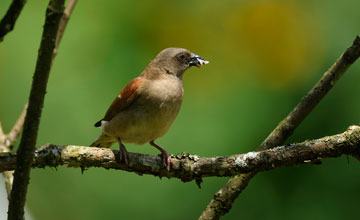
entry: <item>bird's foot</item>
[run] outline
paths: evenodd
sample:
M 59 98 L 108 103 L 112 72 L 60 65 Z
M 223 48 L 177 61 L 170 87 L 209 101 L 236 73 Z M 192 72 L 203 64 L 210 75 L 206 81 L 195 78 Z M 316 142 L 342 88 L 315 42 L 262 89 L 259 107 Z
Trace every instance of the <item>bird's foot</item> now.
M 120 147 L 120 160 L 123 161 L 126 166 L 128 166 L 129 156 L 127 151 L 125 147 L 123 145 L 121 146 Z
M 116 161 L 119 163 L 123 163 L 127 166 L 128 166 L 129 156 L 127 151 L 124 145 L 119 141 L 120 148 L 119 151 L 119 156 Z
M 161 153 L 157 156 L 160 156 L 162 160 L 162 164 L 164 168 L 165 166 L 168 172 L 170 170 L 171 158 L 166 150 L 162 148 L 156 144 L 155 145 L 154 141 L 151 141 L 150 144 L 151 145 L 161 151 Z
M 170 170 L 171 158 L 166 150 L 163 151 L 159 154 L 157 155 L 161 157 L 162 161 L 162 164 L 164 168 L 165 166 L 168 172 Z

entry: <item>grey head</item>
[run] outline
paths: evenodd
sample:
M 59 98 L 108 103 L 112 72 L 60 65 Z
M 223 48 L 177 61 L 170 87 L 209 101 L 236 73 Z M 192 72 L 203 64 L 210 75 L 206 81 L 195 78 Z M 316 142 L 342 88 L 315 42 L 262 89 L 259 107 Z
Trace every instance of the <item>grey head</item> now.
M 193 66 L 200 67 L 203 65 L 207 64 L 210 62 L 195 54 L 186 49 L 182 48 L 166 48 L 159 53 L 149 65 L 147 69 L 152 72 L 151 69 L 156 68 L 160 68 L 162 73 L 170 74 L 178 77 L 182 77 L 183 73 L 189 68 Z

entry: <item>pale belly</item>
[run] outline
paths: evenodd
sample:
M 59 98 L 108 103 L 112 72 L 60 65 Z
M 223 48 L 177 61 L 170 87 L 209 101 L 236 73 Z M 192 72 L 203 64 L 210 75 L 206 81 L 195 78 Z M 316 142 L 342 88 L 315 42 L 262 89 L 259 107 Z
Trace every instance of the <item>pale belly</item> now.
M 129 109 L 123 111 L 116 116 L 108 123 L 104 124 L 103 128 L 103 132 L 108 135 L 115 138 L 119 138 L 124 143 L 133 143 L 141 145 L 154 140 L 166 134 L 176 117 L 180 108 L 181 100 L 174 103 L 175 102 L 161 103 L 155 104 L 155 103 L 151 106 L 139 104 L 131 106 Z

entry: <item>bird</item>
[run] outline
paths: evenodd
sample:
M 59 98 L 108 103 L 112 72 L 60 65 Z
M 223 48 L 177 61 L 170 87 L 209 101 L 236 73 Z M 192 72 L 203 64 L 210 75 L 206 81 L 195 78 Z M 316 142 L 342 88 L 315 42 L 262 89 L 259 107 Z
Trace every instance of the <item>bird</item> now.
M 193 66 L 200 67 L 210 62 L 184 48 L 175 48 L 171 47 L 162 50 L 146 67 L 140 75 L 130 81 L 121 91 L 116 97 L 106 112 L 103 118 L 95 123 L 94 127 L 100 127 L 102 131 L 101 135 L 89 146 L 93 147 L 108 148 L 117 142 L 119 145 L 119 161 L 124 163 L 128 166 L 129 155 L 126 149 L 124 143 L 133 143 L 139 145 L 147 143 L 156 148 L 161 152 L 159 155 L 162 160 L 162 166 L 168 170 L 170 169 L 171 160 L 167 151 L 155 143 L 155 140 L 166 134 L 176 118 L 180 109 L 182 102 L 184 93 L 183 84 L 183 75 L 186 70 Z

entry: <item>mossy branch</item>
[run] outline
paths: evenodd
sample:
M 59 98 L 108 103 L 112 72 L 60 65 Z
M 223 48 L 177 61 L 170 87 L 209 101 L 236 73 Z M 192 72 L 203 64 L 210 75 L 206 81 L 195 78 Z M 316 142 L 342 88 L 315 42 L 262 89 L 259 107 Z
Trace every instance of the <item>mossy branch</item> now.
M 68 167 L 79 167 L 83 170 L 92 167 L 101 167 L 107 169 L 114 169 L 135 172 L 138 174 L 147 174 L 161 177 L 176 178 L 180 179 L 185 182 L 196 180 L 206 177 L 219 177 L 232 176 L 236 174 L 262 171 L 269 170 L 280 167 L 291 166 L 307 163 L 314 161 L 319 162 L 323 158 L 338 157 L 344 154 L 356 156 L 360 155 L 360 126 L 350 126 L 345 132 L 335 135 L 288 145 L 266 150 L 228 156 L 202 157 L 185 153 L 171 157 L 171 167 L 170 172 L 161 166 L 162 162 L 160 157 L 135 153 L 129 153 L 129 166 L 117 162 L 118 151 L 104 148 L 100 148 L 68 145 L 66 146 L 59 146 L 50 144 L 42 147 L 35 152 L 35 156 L 32 165 L 34 168 L 55 167 L 62 165 L 68 165 Z M 0 172 L 5 171 L 14 170 L 17 157 L 15 153 L 0 153 Z
M 0 123 L 0 152 L 11 152 L 15 143 L 19 136 L 22 130 L 26 113 L 27 106 L 28 104 L 26 103 L 23 110 L 15 124 L 13 126 L 11 130 L 8 134 L 5 134 Z M 13 171 L 6 171 L 2 173 L 5 181 L 5 185 L 7 193 L 8 199 L 10 199 L 10 195 L 13 182 Z
M 324 74 L 316 85 L 309 91 L 307 95 L 303 97 L 297 106 L 281 121 L 260 146 L 257 150 L 269 149 L 283 144 L 293 133 L 298 126 L 314 108 L 333 87 L 337 81 L 345 72 L 360 56 L 360 38 L 358 35 L 351 46 L 345 50 L 345 51 L 330 69 Z M 199 218 L 199 220 L 215 220 L 226 214 L 231 208 L 233 203 L 243 190 L 245 189 L 252 177 L 256 175 L 256 172 L 252 172 L 247 174 L 237 175 L 233 177 L 216 193 Z

